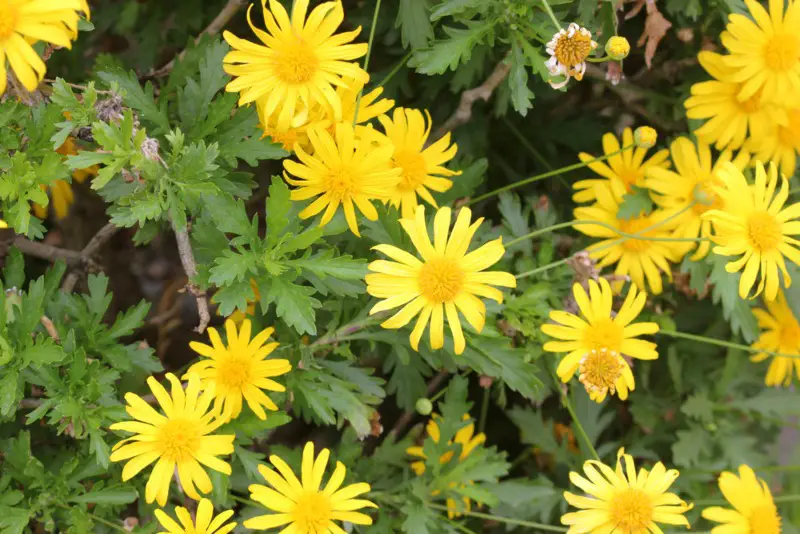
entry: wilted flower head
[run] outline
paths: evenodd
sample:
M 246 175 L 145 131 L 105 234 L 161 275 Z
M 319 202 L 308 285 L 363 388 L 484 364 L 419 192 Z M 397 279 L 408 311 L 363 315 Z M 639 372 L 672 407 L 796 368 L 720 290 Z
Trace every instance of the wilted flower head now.
M 580 82 L 586 69 L 585 61 L 591 53 L 597 46 L 596 42 L 591 39 L 591 32 L 575 23 L 571 23 L 567 30 L 562 29 L 558 31 L 547 45 L 546 49 L 551 58 L 545 63 L 549 71 L 553 76 L 566 76 L 565 80 L 561 82 L 549 82 L 554 89 L 558 89 L 566 85 L 571 77 L 575 77 Z

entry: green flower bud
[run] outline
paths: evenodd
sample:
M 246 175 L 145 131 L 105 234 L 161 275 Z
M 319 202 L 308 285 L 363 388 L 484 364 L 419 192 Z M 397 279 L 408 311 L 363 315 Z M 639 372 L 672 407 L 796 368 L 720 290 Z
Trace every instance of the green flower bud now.
M 416 403 L 416 411 L 421 415 L 426 416 L 431 414 L 433 409 L 432 402 L 427 398 L 419 398 Z
M 612 36 L 607 42 L 605 46 L 606 54 L 613 59 L 618 61 L 627 57 L 630 52 L 630 45 L 628 41 L 625 37 L 617 36 Z

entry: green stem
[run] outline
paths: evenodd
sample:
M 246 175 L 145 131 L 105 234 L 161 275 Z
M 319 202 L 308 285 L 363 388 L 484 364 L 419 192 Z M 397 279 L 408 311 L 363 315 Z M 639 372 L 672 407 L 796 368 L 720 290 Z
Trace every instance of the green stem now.
M 516 275 L 515 278 L 520 279 L 535 275 L 540 273 L 545 272 L 554 268 L 567 264 L 571 257 L 571 256 L 536 268 Z
M 477 512 L 465 511 L 458 512 L 463 516 L 494 521 L 511 525 L 524 526 L 552 532 L 567 532 L 567 528 L 555 526 L 534 522 L 499 516 Z M 447 507 L 445 506 L 433 503 L 428 503 L 428 507 L 436 510 L 447 511 Z
M 609 56 L 602 56 L 604 57 L 596 58 L 587 58 L 586 62 L 587 61 L 593 63 L 601 63 L 611 61 L 614 59 Z
M 413 54 L 413 50 L 408 52 L 388 74 L 384 78 L 378 85 L 380 87 L 384 87 L 402 68 L 406 64 Z
M 122 526 L 95 515 L 90 512 L 84 510 L 82 511 L 94 521 L 109 527 L 119 532 L 128 533 L 129 531 Z M 60 503 L 55 502 L 55 505 L 70 511 L 71 507 L 70 506 Z
M 556 28 L 556 31 L 560 31 L 562 29 L 558 21 L 547 0 L 541 0 L 544 9 L 547 13 Z
M 563 228 L 582 225 L 594 225 L 603 227 L 613 231 L 617 234 L 626 239 L 633 239 L 646 241 L 663 242 L 699 242 L 708 241 L 708 238 L 682 238 L 660 237 L 649 237 L 642 234 L 654 229 L 664 223 L 660 222 L 636 233 L 632 234 L 624 232 L 609 224 L 601 221 L 593 220 L 574 220 L 572 221 L 556 224 L 530 233 L 512 240 L 504 246 L 509 247 L 521 241 L 527 240 L 542 234 L 558 230 Z
M 689 340 L 723 347 L 727 348 L 740 350 L 752 353 L 762 353 L 774 357 L 782 357 L 795 359 L 799 359 L 800 355 L 779 353 L 755 348 L 750 346 L 737 343 L 720 340 L 704 336 L 676 331 L 660 330 L 656 335 L 664 335 L 670 337 Z
M 551 366 L 550 371 L 551 375 L 554 380 L 556 388 L 560 395 L 562 403 L 569 413 L 574 423 L 576 433 L 581 437 L 592 456 L 595 461 L 602 462 L 598 454 L 575 412 L 570 399 L 564 388 L 562 387 L 562 383 L 557 374 L 555 368 Z
M 368 48 L 364 62 L 363 70 L 368 72 L 369 62 L 373 45 L 378 18 L 382 0 L 376 0 L 376 5 L 374 10 L 368 43 Z M 353 120 L 353 126 L 357 125 L 357 120 L 360 104 L 363 93 L 363 87 L 359 92 L 357 96 Z
M 263 505 L 260 504 L 254 501 L 244 498 L 238 496 L 234 494 L 230 494 L 231 499 L 242 504 L 244 504 L 255 507 L 259 508 L 263 508 Z
M 791 495 L 781 495 L 777 496 L 773 499 L 775 503 L 785 503 L 800 502 L 800 495 L 796 494 Z
M 483 433 L 485 429 L 485 425 L 488 412 L 489 403 L 490 399 L 490 391 L 491 387 L 485 387 L 483 394 L 480 415 L 478 427 L 478 432 Z
M 635 145 L 630 145 L 612 153 L 606 154 L 590 160 L 573 164 L 557 169 L 542 173 L 520 181 L 512 183 L 479 196 L 472 199 L 467 203 L 468 206 L 504 192 L 557 175 L 579 169 L 587 166 L 592 163 L 604 161 L 627 150 L 635 149 Z

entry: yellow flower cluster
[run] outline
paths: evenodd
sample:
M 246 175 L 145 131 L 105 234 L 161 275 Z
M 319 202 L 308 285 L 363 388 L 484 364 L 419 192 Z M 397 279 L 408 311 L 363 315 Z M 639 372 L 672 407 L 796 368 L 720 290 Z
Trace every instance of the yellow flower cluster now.
M 388 114 L 395 102 L 380 98 L 382 88 L 361 95 L 369 76 L 354 60 L 366 54 L 367 45 L 352 43 L 361 30 L 335 34 L 344 17 L 341 2 L 324 2 L 308 13 L 308 0 L 296 0 L 290 15 L 277 0 L 263 1 L 262 12 L 267 31 L 260 30 L 253 22 L 248 11 L 248 22 L 262 44 L 251 43 L 225 31 L 224 37 L 234 49 L 225 58 L 225 71 L 234 76 L 226 90 L 240 93 L 240 105 L 255 102 L 265 134 L 295 153 L 297 160 L 284 161 L 286 182 L 296 187 L 290 195 L 293 201 L 311 201 L 299 215 L 305 219 L 321 214 L 320 225 L 327 225 L 341 207 L 350 230 L 359 236 L 357 211 L 369 220 L 376 220 L 378 216 L 373 201 L 400 207 L 404 218 L 412 218 L 420 198 L 435 207 L 437 203 L 430 192 L 446 192 L 452 185 L 451 177 L 459 174 L 443 166 L 455 156 L 458 146 L 451 144 L 449 132 L 438 139 L 430 139 L 431 118 L 419 110 L 399 108 Z M 368 123 L 376 117 L 379 121 L 382 133 Z
M 193 342 L 189 346 L 204 358 L 190 366 L 185 376 L 185 385 L 172 373 L 165 375 L 171 386 L 169 393 L 153 376 L 146 381 L 152 393 L 152 402 L 160 407 L 160 413 L 143 398 L 133 393 L 126 394 L 126 410 L 133 420 L 113 424 L 110 428 L 134 434 L 114 445 L 111 461 L 126 461 L 122 474 L 123 481 L 129 480 L 151 464 L 155 463 L 145 488 L 145 498 L 148 503 L 156 501 L 162 507 L 166 505 L 173 475 L 179 480 L 181 489 L 188 497 L 200 501 L 195 521 L 183 507 L 175 509 L 180 525 L 162 511 L 156 511 L 156 517 L 169 534 L 204 532 L 208 534 L 225 534 L 235 527 L 235 523 L 223 525 L 232 515 L 231 510 L 214 517 L 211 503 L 199 494 L 209 494 L 213 487 L 205 468 L 231 475 L 231 465 L 220 458 L 233 452 L 235 435 L 216 433 L 222 425 L 239 416 L 244 400 L 256 416 L 263 420 L 267 418 L 264 408 L 274 411 L 279 408 L 263 391 L 283 392 L 286 388 L 271 379 L 291 371 L 289 360 L 268 358 L 279 344 L 266 342 L 275 330 L 267 328 L 251 338 L 252 326 L 249 320 L 243 321 L 239 330 L 230 318 L 225 324 L 227 346 L 215 328 L 207 329 L 211 345 Z M 273 489 L 258 485 L 250 485 L 251 497 L 277 513 L 252 518 L 244 522 L 245 528 L 266 529 L 289 524 L 297 534 L 313 534 L 329 530 L 338 532 L 334 521 L 346 521 L 356 524 L 371 525 L 371 518 L 355 511 L 375 504 L 354 498 L 371 490 L 368 484 L 355 484 L 341 488 L 346 470 L 340 462 L 324 490 L 320 486 L 330 453 L 325 449 L 315 458 L 313 443 L 308 443 L 304 451 L 302 465 L 302 482 L 298 480 L 286 463 L 274 455 L 269 460 L 281 475 L 262 465 L 258 470 Z
M 56 2 L 47 0 L 7 0 L 0 3 L 0 95 L 5 93 L 7 86 L 7 77 L 6 58 L 14 75 L 28 91 L 34 91 L 45 75 L 46 65 L 32 46 L 38 42 L 43 42 L 60 47 L 71 48 L 72 43 L 77 37 L 81 11 L 87 18 L 91 15 L 86 0 L 60 0 Z
M 774 161 L 786 175 L 794 174 L 797 152 L 800 148 L 800 2 L 770 1 L 768 10 L 755 0 L 744 0 L 751 16 L 731 13 L 726 31 L 720 37 L 729 54 L 723 55 L 707 51 L 700 52 L 697 59 L 714 80 L 694 84 L 691 89 L 691 96 L 685 103 L 688 119 L 708 119 L 695 133 L 702 142 L 715 145 L 719 149 L 745 149 L 756 155 L 756 159 L 763 161 Z

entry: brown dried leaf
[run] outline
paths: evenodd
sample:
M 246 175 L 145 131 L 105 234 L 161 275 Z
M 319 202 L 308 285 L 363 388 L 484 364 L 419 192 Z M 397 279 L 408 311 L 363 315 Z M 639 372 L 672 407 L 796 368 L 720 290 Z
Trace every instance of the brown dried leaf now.
M 660 42 L 672 26 L 672 23 L 663 16 L 655 5 L 655 0 L 646 0 L 645 4 L 647 8 L 647 17 L 645 23 L 645 27 L 642 35 L 637 43 L 639 47 L 645 45 L 645 60 L 648 68 L 652 68 L 652 60 Z
M 644 6 L 646 0 L 634 0 L 634 6 L 626 14 L 624 18 L 628 20 L 636 16 L 641 10 Z M 621 4 L 618 9 L 622 7 Z

